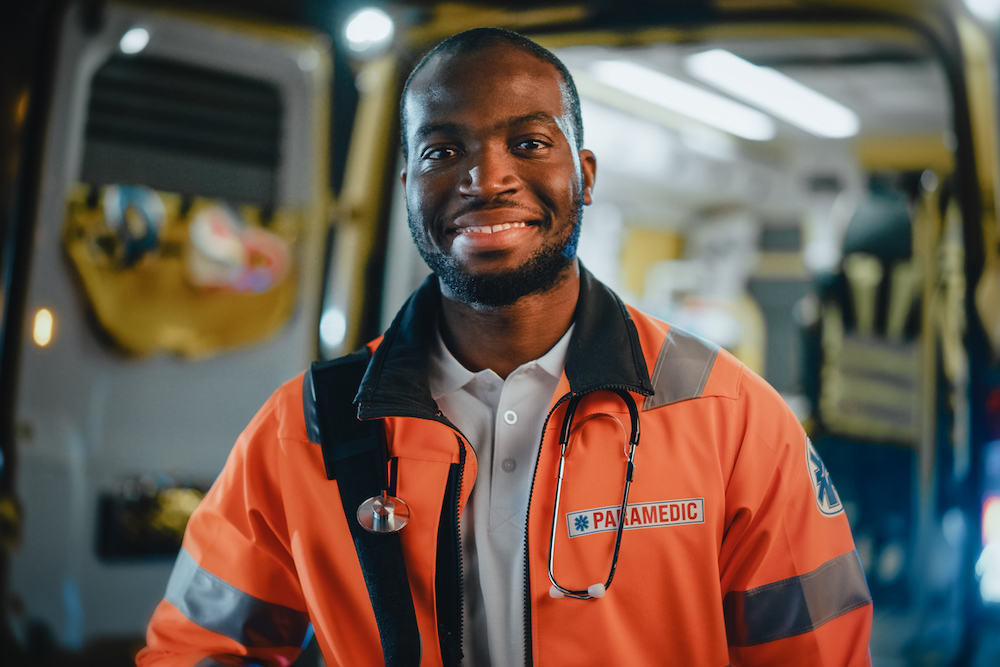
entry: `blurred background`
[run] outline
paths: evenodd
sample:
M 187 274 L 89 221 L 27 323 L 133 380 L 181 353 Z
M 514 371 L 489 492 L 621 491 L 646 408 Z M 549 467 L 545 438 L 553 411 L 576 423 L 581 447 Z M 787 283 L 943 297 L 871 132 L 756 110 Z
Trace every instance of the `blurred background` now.
M 237 435 L 273 389 L 317 359 L 337 356 L 378 335 L 427 272 L 409 239 L 401 188 L 397 104 L 404 77 L 426 50 L 451 33 L 484 24 L 513 28 L 554 50 L 572 71 L 582 99 L 586 144 L 600 160 L 594 203 L 584 214 L 581 260 L 629 302 L 730 350 L 782 392 L 828 464 L 847 512 L 876 606 L 871 650 L 876 667 L 1000 665 L 1000 241 L 997 225 L 997 22 L 1000 0 L 689 0 L 685 2 L 363 2 L 359 0 L 110 2 L 41 0 L 4 9 L 0 39 L 0 664 L 127 666 L 143 643 L 145 624 L 163 592 L 188 517 L 219 472 Z M 297 665 L 323 664 L 311 645 Z

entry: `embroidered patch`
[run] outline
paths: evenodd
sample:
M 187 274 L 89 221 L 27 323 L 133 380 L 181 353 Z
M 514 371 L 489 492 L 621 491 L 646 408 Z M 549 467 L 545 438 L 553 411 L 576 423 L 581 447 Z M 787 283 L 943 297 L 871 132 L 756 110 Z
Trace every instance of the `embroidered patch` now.
M 629 505 L 626 510 L 626 516 L 622 519 L 620 506 L 611 506 L 577 511 L 566 514 L 569 538 L 591 534 L 618 530 L 619 521 L 624 521 L 626 529 L 661 527 L 686 524 L 704 523 L 704 498 L 699 498 L 664 501 Z
M 843 505 L 834 486 L 828 471 L 820 456 L 807 436 L 806 438 L 806 461 L 807 469 L 816 499 L 817 506 L 821 513 L 828 516 L 833 516 L 843 512 Z

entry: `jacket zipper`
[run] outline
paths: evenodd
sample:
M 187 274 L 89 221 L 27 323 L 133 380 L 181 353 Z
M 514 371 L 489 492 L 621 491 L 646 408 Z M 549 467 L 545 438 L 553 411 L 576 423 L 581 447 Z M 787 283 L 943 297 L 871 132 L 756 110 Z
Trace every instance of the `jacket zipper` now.
M 529 540 L 529 527 L 530 509 L 534 491 L 534 487 L 538 466 L 541 460 L 543 444 L 549 421 L 561 404 L 577 395 L 587 394 L 602 390 L 619 389 L 627 391 L 636 391 L 631 387 L 613 384 L 600 386 L 585 392 L 570 392 L 561 397 L 551 409 L 544 422 L 529 493 L 525 519 L 525 536 L 524 540 L 525 550 L 524 591 L 524 640 L 525 650 L 524 663 L 525 667 L 531 667 L 533 663 L 532 653 L 531 627 L 532 629 L 531 612 L 530 571 L 528 544 Z
M 457 437 L 460 449 L 459 473 L 454 505 L 454 557 L 457 564 L 458 614 L 457 637 L 459 649 L 459 656 L 463 656 L 464 620 L 464 563 L 461 550 L 460 513 L 460 502 L 464 477 L 466 454 L 465 444 L 461 437 Z

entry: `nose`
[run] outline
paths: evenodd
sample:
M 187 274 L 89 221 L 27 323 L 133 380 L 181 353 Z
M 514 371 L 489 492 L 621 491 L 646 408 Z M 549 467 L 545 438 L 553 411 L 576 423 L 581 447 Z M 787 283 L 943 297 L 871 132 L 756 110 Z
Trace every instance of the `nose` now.
M 459 192 L 463 195 L 488 201 L 501 195 L 514 193 L 517 189 L 518 179 L 513 162 L 514 158 L 507 150 L 497 147 L 486 147 L 472 155 L 468 170 L 464 175 L 459 185 Z

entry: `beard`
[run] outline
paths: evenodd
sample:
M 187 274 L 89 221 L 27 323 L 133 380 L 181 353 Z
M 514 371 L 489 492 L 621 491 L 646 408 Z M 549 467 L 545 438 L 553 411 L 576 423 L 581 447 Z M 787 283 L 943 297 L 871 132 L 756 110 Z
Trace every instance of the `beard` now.
M 562 278 L 567 267 L 571 266 L 576 257 L 583 206 L 582 194 L 574 204 L 572 217 L 568 222 L 566 236 L 544 244 L 521 265 L 513 269 L 487 274 L 473 274 L 468 272 L 455 259 L 428 243 L 412 212 L 408 209 L 408 221 L 413 238 L 419 252 L 430 269 L 449 290 L 456 300 L 477 308 L 496 309 L 511 305 L 525 296 L 544 292 L 555 286 Z M 554 224 L 550 218 L 546 224 Z

